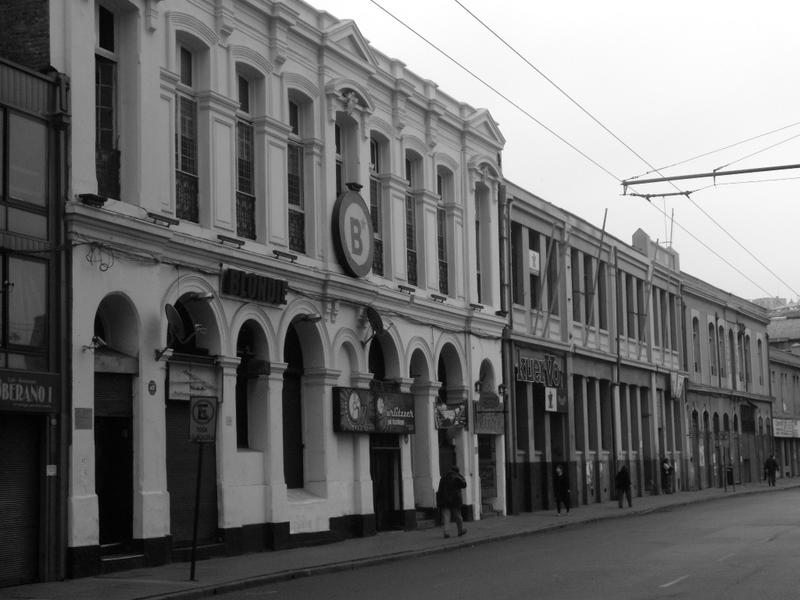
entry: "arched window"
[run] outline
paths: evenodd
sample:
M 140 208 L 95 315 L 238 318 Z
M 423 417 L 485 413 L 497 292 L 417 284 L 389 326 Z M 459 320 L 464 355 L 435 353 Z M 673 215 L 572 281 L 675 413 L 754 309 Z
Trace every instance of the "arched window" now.
M 312 199 L 306 197 L 306 177 L 312 173 L 309 156 L 306 151 L 313 138 L 313 117 L 312 104 L 309 98 L 294 90 L 289 90 L 288 113 L 290 131 L 287 144 L 288 233 L 289 237 L 289 250 L 300 253 L 306 253 L 306 222 L 307 202 Z
M 384 230 L 383 232 L 385 206 L 384 206 L 383 181 L 386 178 L 382 175 L 388 171 L 388 144 L 385 138 L 374 133 L 370 136 L 370 154 L 369 169 L 370 185 L 369 190 L 370 210 L 374 235 L 374 248 L 372 272 L 377 275 L 384 276 Z
M 709 323 L 708 328 L 708 337 L 709 357 L 710 371 L 711 375 L 715 375 L 717 367 L 717 354 L 718 350 L 716 341 L 715 328 L 714 323 Z
M 725 364 L 726 360 L 725 341 L 724 328 L 720 325 L 718 333 L 718 340 L 719 348 L 718 352 L 719 360 L 719 369 L 720 377 L 726 377 Z
M 447 295 L 452 291 L 451 280 L 453 274 L 450 265 L 452 237 L 450 233 L 450 225 L 448 217 L 448 208 L 454 203 L 454 181 L 453 172 L 441 166 L 437 170 L 437 194 L 439 198 L 437 205 L 437 249 L 438 271 L 438 286 L 440 294 Z M 480 262 L 476 266 L 480 281 Z M 479 292 L 479 302 L 481 301 Z
M 693 359 L 694 372 L 701 373 L 701 354 L 700 343 L 699 320 L 696 316 L 692 320 L 692 337 Z
M 418 286 L 418 273 L 417 232 L 422 229 L 418 227 L 417 210 L 417 198 L 418 192 L 422 187 L 422 156 L 407 150 L 405 162 L 405 176 L 407 185 L 405 195 L 405 223 L 406 245 L 407 281 L 412 286 Z

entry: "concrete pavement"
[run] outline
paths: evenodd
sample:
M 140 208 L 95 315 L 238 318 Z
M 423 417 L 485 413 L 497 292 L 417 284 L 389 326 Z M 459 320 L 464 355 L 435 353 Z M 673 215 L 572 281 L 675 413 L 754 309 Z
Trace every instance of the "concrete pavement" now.
M 568 515 L 558 515 L 553 511 L 541 511 L 505 517 L 495 517 L 465 524 L 469 532 L 463 537 L 443 538 L 441 528 L 381 533 L 371 537 L 352 539 L 327 545 L 210 559 L 196 562 L 196 580 L 190 581 L 190 563 L 178 563 L 58 582 L 40 583 L 0 589 L 0 599 L 29 600 L 139 600 L 194 599 L 294 578 L 344 570 L 486 543 L 605 519 L 618 518 L 727 497 L 758 493 L 773 493 L 800 487 L 800 478 L 790 479 L 782 478 L 773 489 L 764 482 L 741 485 L 725 490 L 717 488 L 665 495 L 634 497 L 633 508 L 619 509 L 616 501 L 577 507 Z

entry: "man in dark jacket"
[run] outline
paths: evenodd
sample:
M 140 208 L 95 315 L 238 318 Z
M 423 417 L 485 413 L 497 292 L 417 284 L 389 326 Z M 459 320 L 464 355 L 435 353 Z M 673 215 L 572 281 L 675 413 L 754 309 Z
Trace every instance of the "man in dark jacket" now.
M 629 471 L 627 465 L 622 465 L 615 477 L 615 483 L 618 499 L 619 508 L 623 508 L 623 496 L 627 499 L 628 507 L 632 507 L 631 488 L 631 480 Z
M 557 465 L 554 472 L 554 493 L 557 511 L 560 515 L 562 503 L 564 506 L 568 515 L 571 507 L 569 476 L 561 465 Z
M 779 466 L 774 454 L 772 454 L 765 463 L 764 472 L 765 470 L 765 477 L 767 480 L 769 486 L 775 486 L 776 478 L 776 474 Z
M 466 481 L 456 465 L 453 465 L 450 471 L 441 478 L 437 492 L 437 506 L 441 509 L 444 535 L 445 539 L 451 536 L 447 531 L 451 517 L 456 523 L 459 536 L 465 535 L 466 530 L 463 526 L 463 521 L 461 513 L 462 499 L 461 490 L 466 487 Z

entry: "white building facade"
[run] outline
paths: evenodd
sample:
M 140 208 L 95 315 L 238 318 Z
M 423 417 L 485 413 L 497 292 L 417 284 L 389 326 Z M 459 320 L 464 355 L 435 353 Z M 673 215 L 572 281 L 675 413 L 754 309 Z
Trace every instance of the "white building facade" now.
M 352 21 L 340 21 L 301 2 L 154 0 L 50 3 L 52 63 L 72 80 L 71 178 L 65 225 L 71 246 L 72 417 L 67 506 L 67 560 L 71 577 L 105 571 L 121 553 L 150 565 L 187 557 L 196 500 L 199 507 L 197 539 L 204 552 L 233 553 L 329 541 L 391 529 L 411 529 L 430 517 L 440 473 L 455 462 L 467 476 L 466 518 L 506 510 L 503 423 L 484 414 L 503 411 L 502 384 L 498 193 L 504 140 L 490 114 L 453 99 L 370 46 Z

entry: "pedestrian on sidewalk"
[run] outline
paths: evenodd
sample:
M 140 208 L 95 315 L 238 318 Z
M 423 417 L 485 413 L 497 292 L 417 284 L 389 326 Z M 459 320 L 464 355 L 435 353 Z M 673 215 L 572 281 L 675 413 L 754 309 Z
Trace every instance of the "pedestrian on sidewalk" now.
M 623 464 L 616 475 L 615 480 L 615 485 L 617 493 L 619 508 L 623 508 L 623 494 L 627 499 L 628 507 L 632 507 L 631 488 L 631 480 L 629 471 L 627 465 Z
M 775 486 L 776 478 L 776 473 L 778 469 L 778 463 L 776 459 L 774 454 L 772 454 L 765 463 L 764 468 L 765 478 L 767 481 L 769 486 Z
M 562 503 L 565 508 L 567 514 L 569 514 L 571 506 L 569 477 L 562 465 L 556 465 L 554 473 L 554 493 L 557 510 L 557 514 L 561 514 Z
M 667 494 L 671 493 L 672 489 L 672 477 L 673 469 L 672 465 L 667 457 L 665 457 L 662 463 L 661 469 L 662 475 L 662 488 L 664 493 Z
M 444 536 L 446 539 L 450 537 L 448 530 L 451 519 L 455 521 L 457 527 L 458 537 L 463 535 L 467 532 L 463 525 L 463 520 L 461 512 L 462 502 L 463 504 L 461 490 L 466 487 L 466 481 L 456 465 L 453 465 L 448 473 L 441 477 L 436 495 L 437 505 L 441 512 Z

